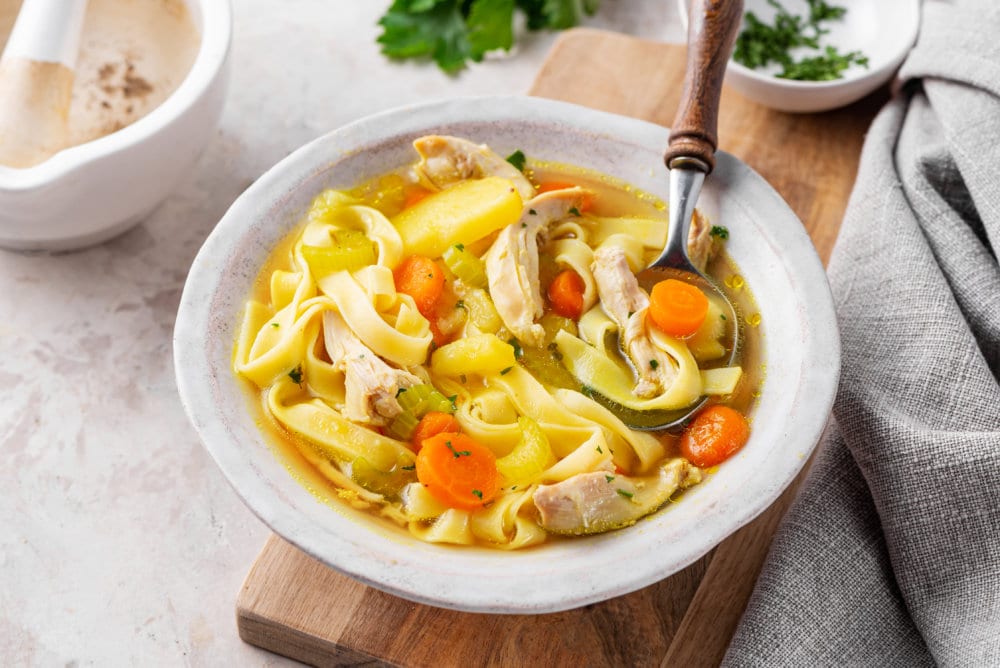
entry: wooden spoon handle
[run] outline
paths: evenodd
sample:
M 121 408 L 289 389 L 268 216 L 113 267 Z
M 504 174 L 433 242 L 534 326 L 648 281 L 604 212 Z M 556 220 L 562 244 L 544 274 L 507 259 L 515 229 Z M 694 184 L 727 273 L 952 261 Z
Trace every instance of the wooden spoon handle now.
M 716 164 L 714 156 L 717 146 L 717 125 L 719 101 L 726 67 L 742 19 L 743 0 L 694 0 L 690 3 L 686 71 L 681 99 L 669 137 L 669 144 L 665 152 L 665 161 L 668 167 L 687 167 L 710 173 Z

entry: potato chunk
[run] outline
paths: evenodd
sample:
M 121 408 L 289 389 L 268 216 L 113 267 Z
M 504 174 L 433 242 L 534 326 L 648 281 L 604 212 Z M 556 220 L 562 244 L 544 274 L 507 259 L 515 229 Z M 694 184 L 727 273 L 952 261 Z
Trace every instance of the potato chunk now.
M 517 221 L 522 213 L 523 203 L 520 195 L 509 180 L 497 177 L 488 177 L 477 180 L 468 180 L 428 197 L 397 215 L 392 221 L 401 235 L 407 253 L 437 258 L 450 246 L 457 244 L 469 244 Z
M 483 334 L 464 338 L 447 344 L 435 350 L 431 357 L 431 366 L 434 373 L 455 377 L 464 374 L 493 374 L 514 366 L 516 359 L 513 347 L 492 334 Z

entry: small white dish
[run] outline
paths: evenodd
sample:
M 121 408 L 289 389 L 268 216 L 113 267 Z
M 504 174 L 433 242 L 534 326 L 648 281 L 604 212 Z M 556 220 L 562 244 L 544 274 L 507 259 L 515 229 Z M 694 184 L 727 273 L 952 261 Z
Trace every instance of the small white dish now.
M 137 121 L 104 137 L 61 151 L 35 167 L 18 169 L 0 165 L 0 247 L 18 250 L 66 251 L 96 244 L 116 236 L 146 218 L 191 168 L 209 142 L 221 113 L 225 95 L 228 55 L 232 29 L 232 14 L 229 0 L 185 0 L 201 39 L 196 59 L 182 83 L 162 104 Z
M 848 9 L 841 19 L 823 24 L 831 31 L 821 38 L 820 45 L 835 45 L 840 52 L 861 51 L 869 60 L 868 67 L 853 65 L 843 73 L 843 79 L 817 82 L 781 79 L 775 76 L 782 68 L 773 65 L 753 70 L 730 59 L 724 82 L 749 99 L 768 107 L 787 112 L 819 112 L 846 106 L 873 92 L 891 79 L 916 41 L 920 20 L 920 0 L 834 0 L 831 4 Z M 744 12 L 753 11 L 763 22 L 772 23 L 776 10 L 765 0 L 744 0 Z M 779 0 L 791 14 L 808 17 L 808 5 L 805 0 Z M 678 8 L 685 31 L 688 24 L 688 7 L 690 0 L 678 0 Z
M 242 311 L 265 260 L 279 242 L 298 226 L 313 197 L 324 188 L 346 188 L 414 161 L 413 139 L 429 133 L 454 134 L 487 143 L 502 155 L 521 149 L 531 158 L 581 166 L 619 178 L 639 189 L 666 199 L 669 181 L 661 157 L 669 132 L 661 126 L 564 103 L 526 97 L 491 97 L 442 101 L 388 111 L 345 126 L 301 148 L 265 173 L 240 196 L 209 236 L 192 265 L 181 300 L 174 333 L 175 370 L 182 403 L 199 436 L 238 494 L 272 530 L 324 563 L 364 583 L 414 601 L 458 610 L 495 613 L 544 613 L 573 608 L 632 592 L 682 569 L 767 508 L 804 466 L 827 421 L 839 375 L 839 340 L 832 300 L 822 265 L 799 220 L 779 196 L 759 175 L 730 155 L 720 152 L 716 169 L 707 180 L 698 206 L 711 220 L 730 228 L 729 252 L 754 293 L 760 310 L 766 376 L 748 444 L 705 482 L 685 492 L 684 497 L 632 527 L 590 537 L 552 542 L 515 552 L 423 543 L 402 530 L 390 531 L 350 508 L 323 504 L 292 476 L 261 429 L 248 389 L 232 370 L 233 346 Z

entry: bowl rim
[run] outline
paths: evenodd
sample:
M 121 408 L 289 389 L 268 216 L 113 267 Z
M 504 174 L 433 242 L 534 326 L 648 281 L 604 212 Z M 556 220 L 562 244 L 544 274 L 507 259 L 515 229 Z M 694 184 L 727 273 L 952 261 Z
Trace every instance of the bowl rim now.
M 840 345 L 832 299 L 824 270 L 811 241 L 795 214 L 766 181 L 733 156 L 719 151 L 716 171 L 734 178 L 752 178 L 758 195 L 781 208 L 788 262 L 800 280 L 796 291 L 808 291 L 811 299 L 803 306 L 812 318 L 829 326 L 810 329 L 809 350 L 822 351 L 822 372 L 804 370 L 798 390 L 811 398 L 808 405 L 788 420 L 802 437 L 801 450 L 782 458 L 770 477 L 781 482 L 739 509 L 738 515 L 719 536 L 704 531 L 683 547 L 683 556 L 669 561 L 670 572 L 665 572 L 654 551 L 611 583 L 552 596 L 524 576 L 503 574 L 486 594 L 475 585 L 455 592 L 453 571 L 421 572 L 419 581 L 410 579 L 396 542 L 371 529 L 335 537 L 296 533 L 297 514 L 277 492 L 251 474 L 257 473 L 214 402 L 218 381 L 209 377 L 213 366 L 208 349 L 212 305 L 221 284 L 223 271 L 232 268 L 252 216 L 265 210 L 337 160 L 330 148 L 343 155 L 352 154 L 351 142 L 388 140 L 419 127 L 423 132 L 442 123 L 431 120 L 462 114 L 455 122 L 511 123 L 514 119 L 526 126 L 540 120 L 577 132 L 599 133 L 623 143 L 667 142 L 668 129 L 651 123 L 563 102 L 520 96 L 495 96 L 439 100 L 388 110 L 351 123 L 301 147 L 272 167 L 239 197 L 210 234 L 191 266 L 180 302 L 174 332 L 174 364 L 178 389 L 184 409 L 203 443 L 235 491 L 263 522 L 303 551 L 352 578 L 402 598 L 434 606 L 470 612 L 532 614 L 558 612 L 634 592 L 684 568 L 769 507 L 800 472 L 826 426 L 838 382 Z M 480 549 L 463 562 L 474 571 L 501 556 L 507 560 L 518 556 L 495 550 L 485 557 Z M 367 571 L 374 554 L 388 560 L 374 576 Z M 356 522 L 331 511 L 330 523 Z M 642 537 L 638 542 L 653 540 L 637 526 L 630 529 Z M 599 539 L 613 542 L 616 531 Z M 333 555 L 321 553 L 333 543 Z M 588 543 L 598 550 L 607 543 Z M 450 598 L 440 593 L 451 590 Z
M 737 62 L 730 56 L 727 62 L 727 72 L 731 70 L 737 75 L 765 85 L 773 85 L 797 92 L 824 92 L 849 86 L 859 86 L 885 77 L 887 73 L 898 68 L 916 41 L 919 32 L 921 0 L 902 0 L 908 10 L 905 14 L 908 23 L 902 25 L 906 30 L 904 45 L 901 50 L 885 60 L 883 64 L 875 69 L 860 71 L 857 74 L 829 81 L 808 81 L 784 79 L 752 69 Z M 677 0 L 678 11 L 685 34 L 688 26 L 688 5 L 691 0 Z
M 201 29 L 199 49 L 189 70 L 177 88 L 159 105 L 141 118 L 119 130 L 90 141 L 63 149 L 41 163 L 28 168 L 16 168 L 0 164 L 0 190 L 11 192 L 32 190 L 64 177 L 94 160 L 125 150 L 134 145 L 140 144 L 161 131 L 204 96 L 226 61 L 232 38 L 232 0 L 190 0 L 189 6 L 196 5 L 201 13 Z

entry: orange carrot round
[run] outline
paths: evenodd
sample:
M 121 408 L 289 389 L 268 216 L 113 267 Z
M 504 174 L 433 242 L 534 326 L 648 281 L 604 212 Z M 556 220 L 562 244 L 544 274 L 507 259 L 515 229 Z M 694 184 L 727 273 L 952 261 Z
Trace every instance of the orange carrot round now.
M 411 441 L 419 451 L 424 440 L 441 433 L 453 433 L 457 434 L 461 428 L 458 422 L 454 416 L 448 413 L 432 411 L 425 414 L 419 421 L 411 438 Z
M 539 194 L 547 192 L 572 188 L 577 187 L 577 184 L 559 181 L 551 181 L 540 184 L 536 189 Z M 587 212 L 593 207 L 593 195 L 589 193 L 583 196 L 580 206 L 578 208 L 580 212 Z
M 416 470 L 418 479 L 433 497 L 449 507 L 466 510 L 474 510 L 482 507 L 496 497 L 500 489 L 500 478 L 496 465 L 496 458 L 492 451 L 466 435 L 444 432 L 424 440 L 421 449 L 416 458 Z
M 704 293 L 694 285 L 675 279 L 667 279 L 654 285 L 650 295 L 649 315 L 656 326 L 666 334 L 677 337 L 685 337 L 694 334 L 702 326 L 708 311 L 709 303 Z
M 700 467 L 714 466 L 724 461 L 743 447 L 749 438 L 749 426 L 745 417 L 734 409 L 720 405 L 713 405 L 701 411 L 689 425 L 681 436 L 679 444 L 681 454 L 693 464 Z
M 394 271 L 394 279 L 396 290 L 401 293 L 408 294 L 413 298 L 420 313 L 429 319 L 433 318 L 436 305 L 442 294 L 445 282 L 445 277 L 441 268 L 432 259 L 418 255 L 413 255 L 404 259 Z
M 564 317 L 578 320 L 582 314 L 584 301 L 585 282 L 573 269 L 566 269 L 558 274 L 550 284 L 547 290 L 547 295 L 553 311 Z

